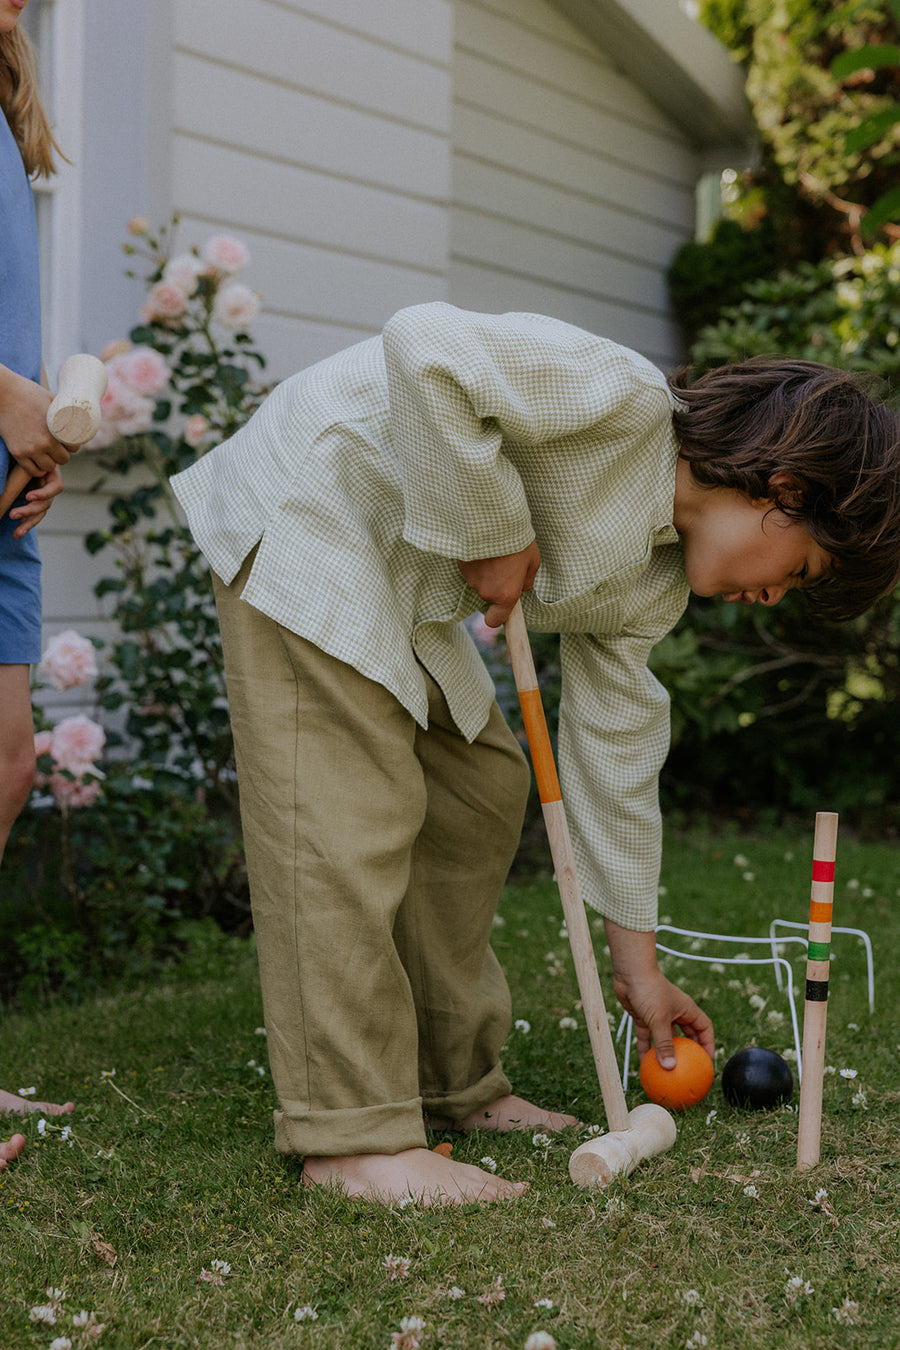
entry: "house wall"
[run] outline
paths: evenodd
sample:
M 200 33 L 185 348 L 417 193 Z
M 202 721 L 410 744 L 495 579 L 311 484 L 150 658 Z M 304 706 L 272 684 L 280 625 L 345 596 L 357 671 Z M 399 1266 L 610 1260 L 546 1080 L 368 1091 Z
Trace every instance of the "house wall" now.
M 70 264 L 78 281 L 78 319 L 59 340 L 96 351 L 134 323 L 144 289 L 122 277 L 125 221 L 139 213 L 159 225 L 177 211 L 179 250 L 222 230 L 241 237 L 252 260 L 242 279 L 263 294 L 264 311 L 253 332 L 274 380 L 375 332 L 398 307 L 439 297 L 479 310 L 530 309 L 550 313 L 635 347 L 664 366 L 679 358 L 679 340 L 667 310 L 663 270 L 676 247 L 692 230 L 698 153 L 685 133 L 549 0 L 143 0 L 39 0 L 56 8 L 68 52 L 75 28 L 84 34 L 82 131 L 68 176 L 69 199 L 83 206 L 78 256 Z M 73 624 L 83 632 L 108 637 L 109 626 L 92 584 L 112 569 L 109 555 L 91 559 L 83 548 L 84 533 L 105 523 L 104 492 L 95 493 L 97 467 L 87 452 L 67 466 L 67 491 L 43 525 L 46 635 Z M 52 698 L 58 708 L 78 702 L 75 693 Z
M 694 188 L 700 172 L 698 154 L 686 137 L 634 82 L 616 70 L 602 51 L 547 0 L 456 0 L 450 294 L 454 304 L 486 311 L 529 310 L 548 313 L 631 346 L 665 367 L 682 357 L 681 340 L 669 313 L 664 271 L 677 246 L 694 232 Z

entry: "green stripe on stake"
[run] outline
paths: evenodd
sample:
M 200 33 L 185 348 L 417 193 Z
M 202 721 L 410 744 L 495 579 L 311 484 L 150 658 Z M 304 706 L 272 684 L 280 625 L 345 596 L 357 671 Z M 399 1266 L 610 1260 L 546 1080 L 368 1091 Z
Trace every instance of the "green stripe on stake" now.
M 821 961 L 830 959 L 830 942 L 816 942 L 810 941 L 808 944 L 808 960 Z

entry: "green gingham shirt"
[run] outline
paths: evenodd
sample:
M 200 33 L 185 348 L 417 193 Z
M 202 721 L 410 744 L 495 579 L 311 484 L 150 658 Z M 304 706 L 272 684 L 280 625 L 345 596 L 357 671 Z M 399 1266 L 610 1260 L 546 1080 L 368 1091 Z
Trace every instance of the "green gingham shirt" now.
M 483 607 L 455 563 L 521 551 L 535 538 L 544 561 L 522 606 L 530 629 L 561 633 L 560 777 L 585 901 L 624 927 L 647 931 L 655 926 L 661 831 L 657 798 L 657 775 L 669 743 L 668 698 L 645 664 L 650 649 L 678 619 L 688 598 L 681 547 L 672 523 L 677 445 L 670 420 L 674 401 L 661 373 L 637 353 L 556 320 L 532 314 L 484 315 L 434 302 L 401 310 L 382 333 L 285 380 L 239 433 L 172 480 L 195 538 L 214 570 L 229 583 L 254 545 L 260 545 L 242 597 L 257 609 L 389 689 L 421 726 L 428 725 L 421 663 L 440 684 L 460 732 L 471 741 L 484 726 L 494 694 L 490 677 L 461 620 Z

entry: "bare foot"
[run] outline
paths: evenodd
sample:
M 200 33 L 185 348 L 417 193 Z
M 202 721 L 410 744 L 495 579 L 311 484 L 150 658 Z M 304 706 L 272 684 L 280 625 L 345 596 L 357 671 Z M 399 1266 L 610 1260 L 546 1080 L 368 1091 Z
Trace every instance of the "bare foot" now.
M 17 1158 L 21 1153 L 25 1147 L 26 1141 L 23 1135 L 17 1133 L 13 1135 L 8 1142 L 0 1142 L 0 1171 L 6 1168 L 7 1164 Z
M 438 1117 L 428 1117 L 428 1123 L 433 1130 L 457 1130 L 467 1133 L 477 1130 L 506 1132 L 513 1130 L 528 1130 L 537 1129 L 555 1132 L 580 1124 L 576 1117 L 554 1112 L 549 1112 L 519 1097 L 506 1095 L 475 1111 L 461 1121 L 454 1122 Z
M 457 1162 L 424 1148 L 414 1148 L 394 1154 L 372 1154 L 353 1156 L 306 1157 L 303 1173 L 304 1183 L 310 1186 L 331 1184 L 348 1196 L 390 1203 L 412 1199 L 424 1205 L 444 1204 L 487 1203 L 497 1200 L 519 1198 L 528 1188 L 528 1183 L 510 1182 L 472 1165 Z
M 24 1114 L 37 1111 L 45 1115 L 56 1115 L 73 1112 L 75 1108 L 71 1101 L 61 1105 L 24 1098 L 16 1094 L 0 1089 L 0 1113 Z

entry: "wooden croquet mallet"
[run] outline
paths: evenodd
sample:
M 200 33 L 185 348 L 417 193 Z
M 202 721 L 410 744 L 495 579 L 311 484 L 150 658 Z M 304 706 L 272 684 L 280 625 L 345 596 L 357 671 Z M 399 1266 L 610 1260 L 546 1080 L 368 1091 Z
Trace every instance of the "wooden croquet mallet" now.
M 797 1164 L 798 1170 L 806 1170 L 819 1163 L 820 1153 L 824 1061 L 830 965 L 830 949 L 838 815 L 831 812 L 820 812 L 816 815 L 813 854 L 802 1053 L 802 1065 L 799 1112 Z
M 569 1172 L 577 1186 L 605 1186 L 614 1176 L 628 1174 L 639 1162 L 673 1146 L 677 1132 L 673 1117 L 662 1107 L 646 1102 L 629 1112 L 622 1087 L 585 908 L 577 877 L 573 852 L 552 749 L 521 604 L 517 603 L 506 622 L 506 636 L 562 905 L 579 990 L 610 1133 L 581 1145 L 570 1157 Z
M 99 429 L 101 420 L 100 403 L 107 388 L 107 369 L 97 357 L 87 354 L 77 354 L 68 358 L 60 368 L 56 396 L 48 407 L 47 424 L 52 435 L 65 447 L 78 447 L 93 439 Z M 3 517 L 31 480 L 33 475 L 19 465 L 14 465 L 10 470 L 0 501 L 0 518 Z

